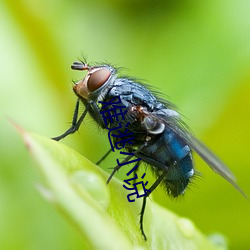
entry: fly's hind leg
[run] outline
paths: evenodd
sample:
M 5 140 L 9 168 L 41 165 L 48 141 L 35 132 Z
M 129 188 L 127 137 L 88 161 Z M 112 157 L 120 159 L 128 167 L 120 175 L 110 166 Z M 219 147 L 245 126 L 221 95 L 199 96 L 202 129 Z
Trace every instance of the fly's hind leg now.
M 146 235 L 144 231 L 143 222 L 144 216 L 146 205 L 146 200 L 149 195 L 153 192 L 162 181 L 164 178 L 167 172 L 166 171 L 162 173 L 154 183 L 149 189 L 151 192 L 147 192 L 147 194 L 143 197 L 142 206 L 140 214 L 140 229 L 144 239 L 146 242 L 147 238 Z

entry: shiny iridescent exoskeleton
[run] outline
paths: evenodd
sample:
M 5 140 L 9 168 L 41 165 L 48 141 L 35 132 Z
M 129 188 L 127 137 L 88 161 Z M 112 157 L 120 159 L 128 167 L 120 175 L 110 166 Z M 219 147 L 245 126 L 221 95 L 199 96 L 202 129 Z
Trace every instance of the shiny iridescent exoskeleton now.
M 127 109 L 124 120 L 120 120 L 124 127 L 129 122 L 128 130 L 132 132 L 134 137 L 133 144 L 126 143 L 125 148 L 128 152 L 134 153 L 134 157 L 141 158 L 141 161 L 150 165 L 157 178 L 156 182 L 149 188 L 151 192 L 161 183 L 164 185 L 169 195 L 176 197 L 183 194 L 194 174 L 194 166 L 192 156 L 192 150 L 196 152 L 209 166 L 232 184 L 236 188 L 243 193 L 236 183 L 233 175 L 230 171 L 215 155 L 193 136 L 188 131 L 179 114 L 175 109 L 174 105 L 167 101 L 159 98 L 145 85 L 127 77 L 118 77 L 116 69 L 108 64 L 91 66 L 83 62 L 74 62 L 71 69 L 80 70 L 87 70 L 86 76 L 74 85 L 73 89 L 78 98 L 73 119 L 71 128 L 63 134 L 52 139 L 59 140 L 70 134 L 75 132 L 80 126 L 86 114 L 89 113 L 96 122 L 104 129 L 108 126 L 110 128 L 114 128 L 118 126 L 118 122 L 114 122 L 110 123 L 106 126 L 100 112 L 104 106 L 98 102 L 107 102 L 115 97 L 119 97 L 122 103 Z M 144 196 L 140 220 L 140 228 L 145 239 L 147 239 L 143 229 L 143 218 L 147 196 Z M 78 120 L 78 111 L 80 100 L 85 106 L 85 110 Z M 121 167 L 117 165 L 108 180 L 109 183 L 114 173 Z

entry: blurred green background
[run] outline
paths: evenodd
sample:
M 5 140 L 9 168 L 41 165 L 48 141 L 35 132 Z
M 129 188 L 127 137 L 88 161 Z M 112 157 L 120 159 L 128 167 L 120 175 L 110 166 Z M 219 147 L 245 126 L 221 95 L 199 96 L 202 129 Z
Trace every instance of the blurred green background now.
M 80 79 L 83 75 L 70 69 L 71 62 L 85 54 L 89 62 L 107 61 L 113 64 L 127 68 L 123 73 L 145 80 L 170 98 L 179 108 L 193 132 L 228 164 L 237 177 L 239 185 L 250 195 L 249 176 L 249 150 L 250 132 L 249 128 L 250 90 L 250 1 L 244 0 L 197 1 L 189 0 L 165 1 L 127 0 L 79 1 L 39 0 L 35 2 L 27 1 L 0 1 L 0 10 L 0 155 L 0 249 L 80 249 L 82 244 L 81 235 L 49 204 L 36 191 L 35 186 L 39 181 L 39 175 L 18 134 L 8 120 L 8 116 L 26 129 L 50 137 L 59 135 L 69 127 L 76 99 L 72 91 L 72 80 Z M 185 217 L 189 217 L 206 235 L 217 231 L 227 236 L 230 243 L 230 249 L 250 249 L 250 203 L 229 184 L 213 172 L 199 159 L 195 158 L 198 171 L 204 176 L 196 180 L 183 198 L 175 201 L 167 197 L 163 189 L 159 188 L 154 194 L 154 199 L 164 206 Z M 91 120 L 87 119 L 81 127 L 80 132 L 65 139 L 64 143 L 76 149 L 95 163 L 109 148 L 107 135 L 98 129 Z M 107 169 L 114 166 L 116 157 L 112 156 L 101 165 Z

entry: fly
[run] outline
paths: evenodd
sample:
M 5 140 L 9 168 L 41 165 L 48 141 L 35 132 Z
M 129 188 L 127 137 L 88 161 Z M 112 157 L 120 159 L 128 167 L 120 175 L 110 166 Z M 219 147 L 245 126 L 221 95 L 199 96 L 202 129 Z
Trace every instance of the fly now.
M 122 105 L 126 107 L 127 111 L 124 117 L 124 124 L 130 123 L 126 129 L 134 134 L 134 144 L 126 143 L 124 148 L 127 152 L 134 153 L 134 157 L 141 158 L 140 162 L 144 162 L 150 165 L 157 178 L 153 185 L 149 189 L 151 194 L 160 183 L 164 185 L 167 192 L 170 196 L 175 197 L 183 194 L 195 173 L 194 164 L 192 157 L 192 151 L 196 152 L 211 168 L 229 182 L 240 192 L 246 197 L 244 193 L 236 183 L 236 179 L 232 173 L 220 159 L 202 143 L 191 134 L 181 119 L 180 114 L 175 110 L 175 106 L 168 101 L 158 98 L 156 94 L 149 90 L 147 86 L 128 77 L 119 77 L 115 68 L 107 64 L 91 66 L 84 62 L 74 62 L 71 67 L 74 70 L 78 70 L 87 71 L 86 76 L 74 85 L 73 90 L 78 98 L 76 104 L 71 127 L 63 134 L 52 139 L 58 141 L 78 130 L 87 113 L 89 113 L 96 123 L 104 129 L 107 128 L 111 129 L 117 127 L 117 122 L 106 124 L 100 112 L 106 103 L 116 97 L 120 98 Z M 143 228 L 143 218 L 146 205 L 146 199 L 149 195 L 149 193 L 143 197 L 142 206 L 140 216 L 140 229 L 145 240 L 146 240 L 146 235 Z M 113 176 L 121 166 L 117 165 L 113 170 L 107 181 L 108 184 Z M 78 118 L 80 102 L 84 104 L 85 108 L 84 112 Z M 110 150 L 98 163 L 99 163 L 112 151 Z M 129 160 L 132 156 L 128 156 L 125 160 Z

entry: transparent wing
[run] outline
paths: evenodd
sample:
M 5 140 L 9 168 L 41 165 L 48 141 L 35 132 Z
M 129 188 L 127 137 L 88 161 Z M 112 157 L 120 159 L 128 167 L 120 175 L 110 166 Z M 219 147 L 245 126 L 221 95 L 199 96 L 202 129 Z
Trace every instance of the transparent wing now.
M 181 126 L 176 125 L 172 127 L 170 124 L 170 128 L 180 136 L 203 160 L 217 173 L 220 175 L 235 187 L 241 194 L 247 198 L 248 198 L 241 188 L 237 185 L 235 176 L 233 174 L 225 164 L 209 149 L 201 142 Z
M 174 116 L 165 116 L 165 117 L 161 114 L 158 116 L 157 114 L 153 114 L 154 119 L 158 119 L 159 122 L 161 122 L 172 130 L 183 140 L 189 145 L 191 149 L 197 153 L 211 168 L 213 170 L 220 175 L 235 187 L 241 194 L 247 198 L 248 198 L 241 188 L 237 185 L 235 176 L 233 174 L 225 164 L 209 149 L 201 142 L 191 134 L 179 118 L 180 117 Z

